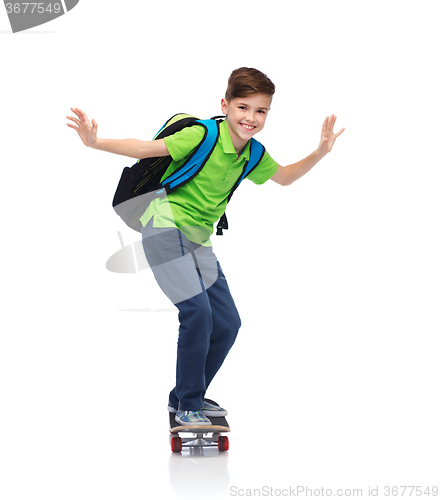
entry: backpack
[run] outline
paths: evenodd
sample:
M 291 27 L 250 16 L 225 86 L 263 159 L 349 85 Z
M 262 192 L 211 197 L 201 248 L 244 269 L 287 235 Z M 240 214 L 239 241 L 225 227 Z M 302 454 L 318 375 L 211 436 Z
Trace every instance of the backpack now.
M 220 123 L 224 117 L 214 117 L 208 120 L 201 120 L 191 115 L 183 114 L 176 114 L 167 121 L 155 135 L 153 141 L 172 135 L 186 127 L 197 124 L 203 126 L 205 130 L 204 137 L 197 147 L 180 167 L 165 179 L 161 180 L 172 161 L 171 156 L 166 156 L 140 159 L 131 167 L 124 168 L 115 193 L 112 204 L 115 211 L 127 225 L 138 232 L 142 232 L 142 226 L 139 220 L 153 199 L 165 196 L 195 177 L 201 170 L 208 160 L 218 141 Z M 264 155 L 265 149 L 259 142 L 251 138 L 249 161 L 245 165 L 242 173 L 228 195 L 228 203 L 233 193 L 245 177 L 255 169 Z M 228 229 L 226 213 L 219 219 L 216 235 L 223 235 L 223 229 Z

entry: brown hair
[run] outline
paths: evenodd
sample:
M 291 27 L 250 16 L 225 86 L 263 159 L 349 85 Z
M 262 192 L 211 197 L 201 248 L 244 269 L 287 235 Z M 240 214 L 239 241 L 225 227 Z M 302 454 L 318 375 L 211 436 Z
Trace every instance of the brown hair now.
M 226 101 L 230 102 L 233 99 L 240 97 L 245 97 L 257 93 L 262 93 L 271 96 L 275 93 L 275 86 L 271 80 L 263 73 L 256 69 L 243 67 L 233 71 L 228 80 L 228 85 L 225 96 Z

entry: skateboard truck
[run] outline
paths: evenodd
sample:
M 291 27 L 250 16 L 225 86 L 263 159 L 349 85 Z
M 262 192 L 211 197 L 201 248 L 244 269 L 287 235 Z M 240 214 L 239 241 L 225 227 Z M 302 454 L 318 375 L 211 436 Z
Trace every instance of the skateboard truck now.
M 224 436 L 218 433 L 212 433 L 211 437 L 207 435 L 209 433 L 203 433 L 195 431 L 194 436 L 190 437 L 170 436 L 171 450 L 176 453 L 181 452 L 184 447 L 191 448 L 214 447 L 218 447 L 218 451 L 227 451 L 229 448 L 229 440 L 227 436 Z M 189 430 L 184 432 L 190 432 Z

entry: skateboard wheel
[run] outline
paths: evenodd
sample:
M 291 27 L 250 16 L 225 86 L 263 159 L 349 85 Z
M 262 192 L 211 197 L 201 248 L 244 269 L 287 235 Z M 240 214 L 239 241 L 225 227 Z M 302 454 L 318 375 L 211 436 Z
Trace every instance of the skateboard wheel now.
M 178 453 L 182 451 L 182 439 L 179 437 L 173 437 L 171 440 L 171 448 L 172 452 Z
M 227 436 L 220 436 L 218 439 L 218 447 L 219 451 L 228 451 L 229 449 L 229 440 Z

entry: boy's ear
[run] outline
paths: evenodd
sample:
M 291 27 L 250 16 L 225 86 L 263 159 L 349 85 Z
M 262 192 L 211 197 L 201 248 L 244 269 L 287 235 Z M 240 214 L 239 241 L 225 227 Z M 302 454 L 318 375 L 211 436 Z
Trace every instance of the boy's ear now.
M 221 101 L 221 105 L 222 113 L 225 115 L 227 115 L 227 108 L 226 110 L 227 106 L 227 102 L 223 97 Z

